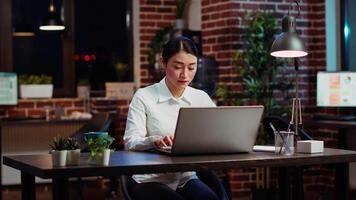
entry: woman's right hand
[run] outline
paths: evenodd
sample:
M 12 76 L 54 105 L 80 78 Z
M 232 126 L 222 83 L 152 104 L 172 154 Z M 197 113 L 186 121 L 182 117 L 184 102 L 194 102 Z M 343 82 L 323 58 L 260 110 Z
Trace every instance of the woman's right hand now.
M 154 145 L 159 148 L 165 147 L 172 146 L 174 137 L 171 135 L 169 135 L 155 141 L 154 140 Z

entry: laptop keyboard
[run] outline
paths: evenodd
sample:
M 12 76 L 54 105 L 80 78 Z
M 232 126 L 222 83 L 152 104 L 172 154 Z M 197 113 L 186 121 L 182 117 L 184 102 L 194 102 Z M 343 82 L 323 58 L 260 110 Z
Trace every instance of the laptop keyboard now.
M 170 153 L 172 149 L 172 146 L 167 146 L 163 147 L 157 148 L 158 151 L 166 153 Z

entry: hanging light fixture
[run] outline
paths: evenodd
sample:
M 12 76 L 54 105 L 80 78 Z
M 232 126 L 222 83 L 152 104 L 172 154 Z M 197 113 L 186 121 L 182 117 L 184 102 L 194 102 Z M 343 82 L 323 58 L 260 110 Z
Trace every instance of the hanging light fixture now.
M 16 13 L 14 21 L 14 26 L 12 34 L 15 37 L 30 37 L 35 35 L 34 31 L 34 27 L 29 23 L 29 17 L 28 6 L 25 1 L 21 0 L 23 1 L 19 1 L 18 4 L 15 4 L 15 12 L 13 13 Z
M 57 31 L 64 30 L 65 28 L 61 19 L 60 20 L 60 16 L 56 14 L 55 10 L 55 6 L 54 5 L 53 0 L 51 0 L 49 7 L 49 12 L 45 19 L 42 22 L 40 27 L 39 28 L 40 30 L 49 31 Z
M 294 58 L 295 76 L 295 82 L 296 80 L 295 89 L 295 98 L 293 98 L 292 109 L 292 114 L 289 127 L 287 128 L 289 129 L 294 127 L 295 135 L 298 136 L 298 126 L 302 125 L 301 101 L 299 97 L 299 90 L 298 92 L 299 82 L 298 73 L 299 67 L 298 58 L 308 55 L 308 53 L 305 49 L 304 43 L 299 37 L 296 31 L 296 18 L 290 15 L 288 9 L 288 15 L 283 18 L 282 23 L 282 34 L 278 35 L 272 45 L 271 49 L 270 54 L 275 57 L 290 58 Z M 296 3 L 298 8 L 298 13 L 297 18 L 300 14 L 300 8 L 299 4 L 297 0 L 293 2 Z
M 271 52 L 270 54 L 275 57 L 284 57 L 289 58 L 302 57 L 307 55 L 308 54 L 305 50 L 305 48 L 303 42 L 299 37 L 296 31 L 296 19 L 295 17 L 290 15 L 288 9 L 288 15 L 283 18 L 282 23 L 282 33 L 279 35 L 277 37 L 273 43 L 271 48 Z M 297 17 L 298 17 L 300 13 L 300 9 L 298 1 L 293 1 L 297 4 L 298 8 L 298 13 Z

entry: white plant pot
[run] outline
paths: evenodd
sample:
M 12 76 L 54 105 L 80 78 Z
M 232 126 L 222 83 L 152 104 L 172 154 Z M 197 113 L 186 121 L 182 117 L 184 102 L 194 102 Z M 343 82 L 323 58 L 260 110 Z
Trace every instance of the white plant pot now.
M 20 97 L 23 98 L 51 98 L 53 93 L 53 84 L 30 84 L 28 85 L 20 85 Z
M 184 19 L 176 19 L 175 23 L 175 27 L 176 29 L 180 29 L 181 30 L 185 28 L 185 23 Z
M 52 156 L 52 162 L 53 166 L 64 166 L 66 165 L 67 151 L 68 150 L 63 150 L 59 151 L 53 151 L 51 152 Z
M 109 165 L 110 155 L 111 150 L 109 149 L 104 149 L 102 153 L 97 154 L 96 159 L 97 166 L 98 165 L 107 166 Z
M 87 99 L 89 97 L 90 91 L 90 86 L 77 86 L 77 96 L 78 98 Z
M 66 164 L 69 165 L 79 165 L 80 155 L 81 152 L 80 149 L 75 149 L 77 150 L 67 150 L 67 155 Z

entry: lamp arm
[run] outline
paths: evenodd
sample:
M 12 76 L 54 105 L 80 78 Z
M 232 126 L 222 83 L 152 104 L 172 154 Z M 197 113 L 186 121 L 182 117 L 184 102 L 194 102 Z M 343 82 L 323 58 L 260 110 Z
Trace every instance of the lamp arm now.
M 294 3 L 296 3 L 298 8 L 298 13 L 296 17 L 297 19 L 300 15 L 300 8 L 299 1 L 298 0 L 294 0 Z M 290 15 L 290 9 L 291 5 L 289 5 L 288 10 L 288 15 Z

